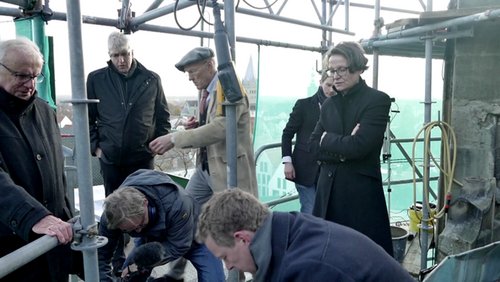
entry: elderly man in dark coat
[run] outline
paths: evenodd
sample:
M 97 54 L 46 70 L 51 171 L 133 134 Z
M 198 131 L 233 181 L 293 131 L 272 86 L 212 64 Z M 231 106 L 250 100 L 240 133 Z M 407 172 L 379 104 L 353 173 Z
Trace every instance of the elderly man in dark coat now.
M 56 236 L 60 245 L 6 276 L 0 281 L 44 281 L 51 282 L 67 281 L 70 270 L 70 249 L 68 243 L 72 241 L 73 234 L 71 225 L 66 222 L 72 215 L 65 189 L 64 172 L 64 164 L 60 134 L 55 112 L 46 102 L 37 96 L 36 84 L 42 82 L 44 77 L 42 73 L 43 58 L 37 45 L 25 38 L 19 38 L 0 42 L 0 192 L 0 257 L 24 246 L 42 235 Z
M 380 168 L 380 154 L 389 113 L 391 101 L 390 97 L 386 94 L 369 87 L 360 76 L 363 71 L 367 69 L 367 60 L 360 45 L 354 42 L 343 42 L 332 48 L 327 54 L 328 65 L 330 74 L 334 79 L 334 88 L 338 94 L 325 102 L 322 107 L 319 121 L 311 137 L 311 146 L 322 163 L 318 183 L 313 214 L 320 217 L 352 228 L 366 235 L 392 255 L 393 251 L 388 214 L 383 189 Z

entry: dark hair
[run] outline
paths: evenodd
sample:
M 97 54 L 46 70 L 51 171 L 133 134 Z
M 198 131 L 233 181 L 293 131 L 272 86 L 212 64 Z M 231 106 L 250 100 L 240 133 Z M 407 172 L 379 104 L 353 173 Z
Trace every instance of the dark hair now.
M 352 42 L 341 42 L 336 45 L 329 50 L 325 56 L 327 62 L 332 55 L 338 55 L 342 56 L 346 59 L 351 73 L 357 71 L 363 71 L 368 69 L 367 63 L 368 59 L 364 56 L 365 53 L 362 47 L 359 43 L 351 41 Z

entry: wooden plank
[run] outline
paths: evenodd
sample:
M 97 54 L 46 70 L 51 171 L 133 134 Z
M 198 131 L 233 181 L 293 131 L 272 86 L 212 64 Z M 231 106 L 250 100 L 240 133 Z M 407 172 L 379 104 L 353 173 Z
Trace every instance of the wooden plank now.
M 405 269 L 413 276 L 418 277 L 421 269 L 421 238 L 418 232 L 413 239 L 408 241 L 407 244 L 406 254 L 402 264 Z M 433 242 L 433 238 L 432 234 L 428 234 L 428 241 L 427 250 L 429 250 L 431 245 Z

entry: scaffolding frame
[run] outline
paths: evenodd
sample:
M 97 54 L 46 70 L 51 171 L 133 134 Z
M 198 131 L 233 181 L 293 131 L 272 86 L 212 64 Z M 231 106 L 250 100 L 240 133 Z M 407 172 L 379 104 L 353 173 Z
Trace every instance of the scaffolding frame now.
M 226 19 L 226 26 L 233 52 L 235 48 L 235 42 L 239 42 L 317 52 L 323 54 L 332 45 L 332 33 L 355 35 L 349 29 L 350 7 L 374 9 L 375 14 L 374 37 L 360 42 L 367 52 L 373 55 L 373 87 L 378 88 L 379 55 L 424 56 L 426 61 L 425 72 L 425 123 L 430 121 L 432 98 L 431 88 L 432 78 L 432 58 L 443 58 L 442 50 L 439 44 L 448 39 L 473 36 L 473 23 L 500 17 L 500 10 L 489 10 L 472 15 L 402 30 L 391 34 L 381 35 L 383 22 L 379 12 L 383 10 L 413 14 L 421 14 L 418 12 L 380 6 L 380 0 L 376 0 L 374 6 L 348 1 L 335 1 L 331 0 L 311 1 L 311 6 L 317 14 L 318 22 L 308 22 L 280 16 L 288 1 L 284 0 L 276 11 L 272 7 L 268 7 L 266 13 L 252 9 L 235 7 L 233 1 L 228 1 L 220 7 L 238 13 L 322 30 L 322 38 L 320 46 L 313 46 L 236 36 L 234 16 Z M 23 17 L 35 15 L 43 15 L 51 20 L 67 21 L 70 34 L 71 57 L 72 97 L 70 101 L 74 106 L 76 147 L 78 174 L 82 223 L 85 228 L 94 224 L 92 186 L 90 168 L 90 156 L 84 148 L 88 147 L 88 133 L 87 104 L 93 102 L 86 99 L 83 66 L 81 23 L 115 27 L 126 32 L 149 31 L 204 38 L 213 38 L 213 32 L 186 30 L 164 26 L 146 24 L 151 20 L 172 14 L 177 9 L 185 9 L 195 5 L 197 1 L 179 0 L 174 4 L 161 6 L 163 0 L 155 0 L 141 16 L 132 17 L 129 8 L 130 0 L 122 0 L 122 11 L 118 20 L 81 15 L 79 1 L 66 0 L 68 13 L 53 12 L 45 6 L 39 10 L 29 5 L 33 1 L 23 0 L 10 0 L 2 2 L 18 5 L 24 9 L 0 7 L 0 16 Z M 85 275 L 90 280 L 94 277 L 98 277 L 96 248 L 91 247 L 84 251 Z M 345 20 L 344 28 L 340 29 L 332 27 L 332 19 L 340 10 L 343 6 Z M 46 238 L 29 244 L 31 249 L 38 249 L 45 244 Z M 432 0 L 428 0 L 426 6 L 419 0 L 425 12 L 432 12 Z M 419 51 L 404 49 L 407 45 L 417 46 Z M 423 270 L 427 254 L 423 252 L 421 261 Z M 453 28 L 457 26 L 466 26 L 469 28 L 458 31 Z M 0 258 L 0 265 L 4 265 L 4 258 Z M 390 139 L 394 141 L 395 136 L 391 133 Z M 424 210 L 424 218 L 428 215 L 428 211 Z M 268 0 L 263 0 L 264 4 L 269 5 Z M 208 2 L 207 6 L 212 7 L 212 3 Z M 37 0 L 38 5 L 43 1 Z M 89 240 L 90 245 L 95 244 Z M 317 2 L 321 3 L 319 8 Z

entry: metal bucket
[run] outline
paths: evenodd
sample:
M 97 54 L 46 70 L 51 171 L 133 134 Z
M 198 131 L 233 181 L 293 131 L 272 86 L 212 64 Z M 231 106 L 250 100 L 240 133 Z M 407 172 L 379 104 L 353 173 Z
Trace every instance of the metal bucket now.
M 407 240 L 409 233 L 406 229 L 400 227 L 394 226 L 390 227 L 393 247 L 393 256 L 398 262 L 402 263 L 405 256 Z

